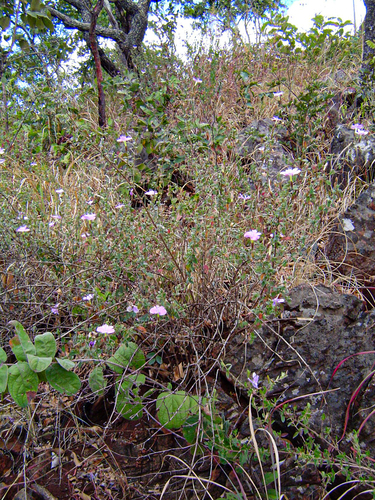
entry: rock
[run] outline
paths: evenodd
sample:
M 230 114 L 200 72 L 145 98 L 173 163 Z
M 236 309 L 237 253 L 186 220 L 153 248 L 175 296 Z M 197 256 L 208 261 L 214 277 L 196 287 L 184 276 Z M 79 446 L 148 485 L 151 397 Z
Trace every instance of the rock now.
M 279 172 L 287 167 L 288 163 L 291 163 L 292 159 L 291 155 L 283 145 L 287 143 L 288 137 L 287 129 L 271 119 L 267 118 L 262 120 L 257 120 L 253 122 L 239 133 L 235 153 L 242 161 L 246 165 L 250 164 L 254 166 L 253 170 L 257 177 L 266 182 L 275 180 Z M 254 174 L 250 180 L 255 180 Z
M 367 190 L 362 193 L 355 202 L 343 215 L 339 216 L 337 223 L 331 232 L 325 250 L 326 257 L 329 259 L 333 273 L 338 275 L 340 274 L 350 278 L 358 287 L 358 283 L 369 290 L 375 281 L 375 183 L 372 183 Z
M 309 426 L 319 435 L 323 435 L 324 429 L 330 428 L 332 438 L 340 438 L 344 429 L 345 413 L 352 394 L 371 370 L 374 362 L 374 355 L 370 354 L 348 357 L 366 351 L 373 350 L 375 342 L 375 311 L 368 313 L 362 312 L 362 303 L 357 297 L 349 295 L 341 295 L 324 286 L 300 285 L 290 292 L 290 302 L 286 307 L 281 319 L 265 326 L 258 331 L 253 344 L 246 337 L 239 335 L 232 340 L 231 347 L 224 360 L 225 365 L 233 365 L 230 372 L 234 383 L 244 383 L 248 377 L 247 372 L 257 372 L 260 386 L 267 384 L 267 376 L 272 380 L 280 379 L 267 395 L 268 398 L 276 398 L 277 404 L 291 400 L 297 416 L 301 416 L 308 403 L 311 405 Z M 350 420 L 348 430 L 357 429 L 371 410 L 366 390 L 363 395 L 363 399 L 357 398 L 355 413 L 356 417 Z M 362 446 L 375 453 L 375 443 L 367 440 Z M 328 389 L 338 389 L 323 395 L 317 394 Z M 343 362 L 335 374 L 335 369 Z
M 335 129 L 333 138 L 331 143 L 330 152 L 333 156 L 331 163 L 331 168 L 334 172 L 332 178 L 332 184 L 338 183 L 341 188 L 345 188 L 354 177 L 358 176 L 367 182 L 372 180 L 375 176 L 375 172 L 373 164 L 375 160 L 375 139 L 372 135 L 362 136 L 355 134 L 355 131 L 344 125 L 338 125 Z

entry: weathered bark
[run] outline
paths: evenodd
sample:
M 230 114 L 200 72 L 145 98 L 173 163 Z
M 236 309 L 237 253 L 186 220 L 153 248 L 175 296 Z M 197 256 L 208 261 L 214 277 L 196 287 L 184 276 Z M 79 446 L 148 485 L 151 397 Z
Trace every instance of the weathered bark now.
M 105 0 L 104 6 L 107 13 L 110 26 L 104 26 L 96 24 L 94 32 L 95 36 L 110 39 L 116 42 L 125 63 L 129 68 L 133 68 L 132 53 L 139 48 L 144 38 L 148 23 L 148 14 L 150 6 L 152 0 L 138 0 L 138 2 L 131 0 Z M 90 47 L 89 34 L 93 13 L 89 0 L 63 0 L 76 9 L 80 19 L 76 19 L 58 10 L 50 5 L 46 6 L 52 16 L 60 20 L 67 29 L 76 29 L 83 33 L 83 37 Z M 102 67 L 111 77 L 121 73 L 114 63 L 108 59 L 103 50 L 98 47 L 99 55 Z
M 370 47 L 367 43 L 367 41 L 375 42 L 375 0 L 364 0 L 366 8 L 366 13 L 363 26 L 364 27 L 363 48 L 362 66 L 361 71 L 363 80 L 373 79 L 374 75 L 374 63 L 371 62 L 375 55 L 375 50 Z
M 107 124 L 106 120 L 105 97 L 102 84 L 103 79 L 102 72 L 102 68 L 99 55 L 97 39 L 95 35 L 95 29 L 97 22 L 98 17 L 103 7 L 104 0 L 98 0 L 97 4 L 93 11 L 90 27 L 89 36 L 90 44 L 90 48 L 94 58 L 97 81 L 98 93 L 98 107 L 99 125 L 101 128 L 105 128 Z

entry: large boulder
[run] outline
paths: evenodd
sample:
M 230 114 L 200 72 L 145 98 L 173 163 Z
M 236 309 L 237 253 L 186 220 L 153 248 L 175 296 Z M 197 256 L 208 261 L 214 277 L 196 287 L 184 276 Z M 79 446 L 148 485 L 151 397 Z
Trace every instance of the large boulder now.
M 302 414 L 309 402 L 311 406 L 311 417 L 309 425 L 319 435 L 324 435 L 324 429 L 329 427 L 333 438 L 340 438 L 344 430 L 345 415 L 351 396 L 372 368 L 375 360 L 375 354 L 357 354 L 367 351 L 373 351 L 375 343 L 375 311 L 368 313 L 362 311 L 362 302 L 355 296 L 339 294 L 324 286 L 320 285 L 315 287 L 305 284 L 297 287 L 290 292 L 290 302 L 286 306 L 281 318 L 265 325 L 257 331 L 253 343 L 246 336 L 238 335 L 232 340 L 225 359 L 225 365 L 231 365 L 230 373 L 234 384 L 245 384 L 249 373 L 255 372 L 259 377 L 259 387 L 267 385 L 267 377 L 273 380 L 280 379 L 266 397 L 277 399 L 277 404 L 291 400 L 297 416 Z M 374 387 L 370 384 L 356 400 L 356 409 L 349 423 L 349 430 L 358 429 L 361 423 L 371 411 L 370 396 L 366 396 L 367 392 L 374 392 Z M 375 443 L 368 440 L 362 444 L 367 449 L 375 453 Z M 329 390 L 337 389 L 332 392 L 323 392 Z M 340 362 L 342 364 L 334 374 Z
M 335 129 L 330 149 L 332 155 L 331 168 L 333 172 L 332 179 L 333 184 L 336 183 L 342 188 L 346 187 L 354 177 L 358 176 L 367 182 L 374 178 L 375 144 L 375 138 L 371 135 L 357 135 L 354 130 L 344 125 L 340 124 Z
M 235 153 L 245 166 L 252 166 L 250 173 L 251 174 L 250 181 L 260 180 L 264 182 L 272 181 L 276 179 L 280 171 L 286 168 L 293 160 L 291 155 L 285 146 L 288 140 L 288 133 L 286 128 L 281 125 L 274 119 L 267 118 L 254 121 L 240 132 L 237 139 L 237 144 L 235 148 Z
M 344 214 L 339 216 L 336 224 L 330 234 L 325 250 L 326 258 L 328 258 L 332 271 L 336 278 L 342 276 L 345 281 L 349 280 L 354 284 L 363 288 L 364 293 L 368 295 L 366 298 L 370 299 L 372 295 L 371 290 L 374 284 L 375 276 L 375 183 L 372 183 L 358 198 L 356 201 Z

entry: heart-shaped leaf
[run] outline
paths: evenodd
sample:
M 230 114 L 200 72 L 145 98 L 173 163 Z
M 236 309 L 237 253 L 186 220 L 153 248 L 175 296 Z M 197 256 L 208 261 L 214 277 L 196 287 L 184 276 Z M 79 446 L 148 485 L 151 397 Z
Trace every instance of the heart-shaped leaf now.
M 31 370 L 27 362 L 20 361 L 15 365 L 11 366 L 8 371 L 8 385 L 9 393 L 17 404 L 22 407 L 28 406 L 27 392 L 37 392 L 39 380 L 37 374 Z
M 79 390 L 81 386 L 81 382 L 78 376 L 74 373 L 65 369 L 56 362 L 48 367 L 45 373 L 48 381 L 54 389 L 60 392 L 68 395 L 72 395 L 76 394 Z

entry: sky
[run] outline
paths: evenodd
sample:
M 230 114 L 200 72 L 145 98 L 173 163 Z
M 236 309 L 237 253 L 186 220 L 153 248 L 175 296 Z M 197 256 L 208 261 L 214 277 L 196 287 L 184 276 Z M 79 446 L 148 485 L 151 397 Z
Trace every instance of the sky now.
M 340 17 L 343 21 L 350 20 L 353 24 L 352 31 L 355 25 L 357 30 L 358 29 L 365 15 L 365 8 L 363 0 L 283 0 L 288 7 L 286 13 L 289 17 L 289 22 L 298 27 L 300 31 L 306 31 L 313 26 L 312 18 L 319 13 L 325 17 Z M 190 20 L 181 18 L 178 22 L 178 27 L 176 33 L 175 41 L 178 54 L 182 57 L 186 55 L 185 41 L 192 45 L 197 44 L 201 38 L 200 34 L 192 30 Z M 145 41 L 151 43 L 156 40 L 150 29 L 146 34 Z M 224 44 L 229 40 L 229 36 L 220 35 L 220 44 Z M 240 27 L 240 30 L 245 37 L 244 29 Z M 209 44 L 209 39 L 202 44 Z

